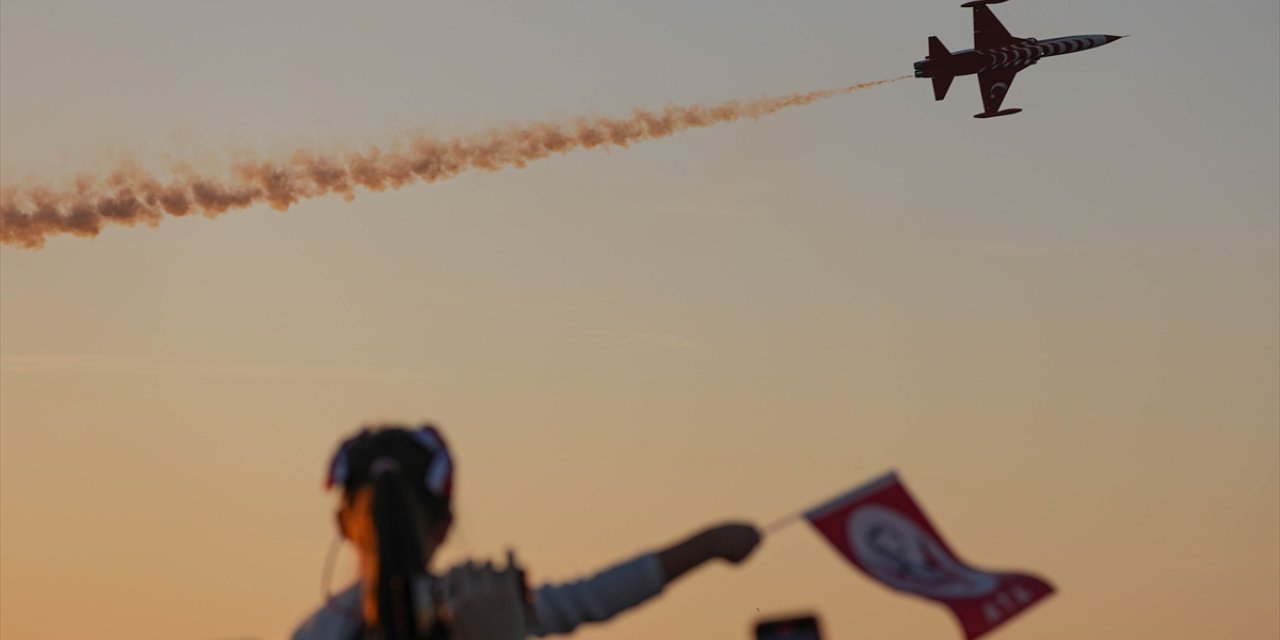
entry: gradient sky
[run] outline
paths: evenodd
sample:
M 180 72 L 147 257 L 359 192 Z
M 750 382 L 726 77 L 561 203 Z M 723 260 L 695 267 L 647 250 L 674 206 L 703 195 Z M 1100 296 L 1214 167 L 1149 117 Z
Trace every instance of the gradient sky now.
M 8 639 L 283 637 L 320 599 L 321 562 L 332 535 L 332 498 L 319 490 L 325 460 L 338 438 L 367 419 L 435 419 L 459 455 L 459 526 L 441 561 L 517 548 L 537 578 L 567 578 L 729 517 L 766 522 L 896 467 L 956 550 L 982 567 L 1035 570 L 1057 584 L 1061 593 L 998 633 L 1000 639 L 1276 638 L 1280 630 L 1280 6 L 1273 0 L 1131 2 L 1018 0 L 995 9 L 1015 35 L 1135 34 L 1099 50 L 1047 60 L 1019 76 L 1006 103 L 1024 114 L 983 122 L 974 80 L 960 79 L 940 104 L 923 80 L 908 80 L 753 121 L 696 131 L 618 151 L 577 153 L 510 170 L 389 192 L 303 202 L 283 214 L 264 207 L 81 238 L 56 237 L 37 253 L 0 246 L 0 635 Z M 33 177 L 57 182 L 127 155 L 161 167 L 173 159 L 218 167 L 233 152 L 384 143 L 407 130 L 458 134 L 499 125 L 823 88 L 907 74 L 935 33 L 953 50 L 971 46 L 970 17 L 954 3 L 602 2 L 477 3 L 3 2 L 0 6 L 0 157 L 5 185 Z M 771 537 L 747 566 L 699 572 L 645 608 L 578 638 L 634 640 L 662 637 L 746 638 L 755 617 L 807 608 L 820 612 L 830 638 L 958 638 L 946 610 L 884 590 L 845 564 L 812 532 L 797 526 Z

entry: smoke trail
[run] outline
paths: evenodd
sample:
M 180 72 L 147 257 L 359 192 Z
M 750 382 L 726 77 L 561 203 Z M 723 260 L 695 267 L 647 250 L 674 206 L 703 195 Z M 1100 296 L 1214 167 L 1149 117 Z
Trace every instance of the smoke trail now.
M 133 165 L 123 164 L 103 178 L 81 177 L 71 187 L 53 188 L 44 185 L 0 186 L 0 243 L 38 250 L 49 236 L 64 234 L 95 237 L 105 224 L 156 226 L 163 217 L 201 214 L 209 217 L 262 203 L 282 211 L 300 200 L 337 193 L 350 201 L 358 187 L 377 192 L 419 181 L 428 183 L 448 179 L 468 170 L 494 171 L 509 167 L 522 168 L 529 162 L 578 149 L 625 147 L 634 142 L 665 137 L 684 130 L 747 118 L 754 119 L 788 108 L 900 80 L 906 76 L 832 89 L 707 106 L 669 106 L 660 111 L 637 110 L 628 118 L 584 118 L 568 123 L 535 123 L 447 139 L 424 137 L 411 139 L 404 150 L 385 150 L 374 146 L 362 152 L 330 154 L 302 150 L 283 161 L 251 160 L 233 163 L 226 175 L 215 177 L 182 170 L 163 180 Z

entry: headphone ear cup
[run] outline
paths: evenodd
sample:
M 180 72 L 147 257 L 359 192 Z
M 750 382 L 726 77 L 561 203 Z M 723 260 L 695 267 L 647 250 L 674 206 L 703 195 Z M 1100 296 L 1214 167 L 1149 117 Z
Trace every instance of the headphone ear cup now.
M 412 434 L 416 442 L 424 449 L 433 455 L 424 480 L 427 487 L 435 496 L 447 499 L 451 497 L 454 472 L 452 458 L 448 447 L 440 433 L 433 425 L 428 424 L 420 427 Z
M 357 435 L 343 441 L 331 459 L 325 481 L 325 488 L 329 489 L 345 487 L 349 470 L 349 450 L 355 442 L 366 434 L 368 430 L 364 429 Z

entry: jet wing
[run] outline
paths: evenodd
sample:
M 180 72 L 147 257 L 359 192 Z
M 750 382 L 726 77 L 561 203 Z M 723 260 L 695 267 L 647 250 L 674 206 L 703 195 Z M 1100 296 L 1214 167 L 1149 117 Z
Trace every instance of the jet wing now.
M 1011 67 L 985 71 L 978 73 L 978 79 L 983 101 L 985 114 L 997 114 L 1016 74 L 1025 67 Z
M 974 29 L 974 49 L 979 51 L 1001 47 L 1022 42 L 1021 38 L 1013 37 L 989 8 L 984 4 L 973 5 Z

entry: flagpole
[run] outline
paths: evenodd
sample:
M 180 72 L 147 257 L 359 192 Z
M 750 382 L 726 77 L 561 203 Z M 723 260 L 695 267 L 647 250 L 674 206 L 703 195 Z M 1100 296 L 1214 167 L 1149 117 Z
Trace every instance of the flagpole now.
M 766 536 L 772 535 L 794 523 L 804 518 L 805 510 L 799 510 L 788 514 L 769 523 L 762 528 L 762 533 Z
M 883 475 L 827 501 L 811 508 L 794 511 L 765 525 L 761 531 L 765 536 L 774 534 L 799 520 L 807 518 L 809 513 L 818 514 L 833 505 L 845 501 L 851 500 L 865 492 L 875 490 L 889 483 L 897 481 L 896 472 L 891 470 Z

